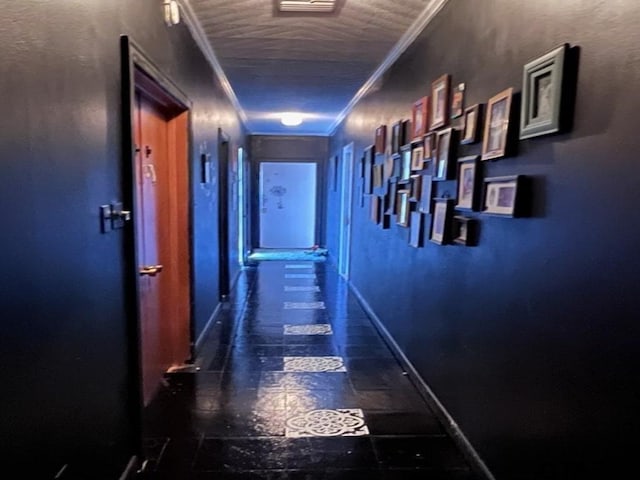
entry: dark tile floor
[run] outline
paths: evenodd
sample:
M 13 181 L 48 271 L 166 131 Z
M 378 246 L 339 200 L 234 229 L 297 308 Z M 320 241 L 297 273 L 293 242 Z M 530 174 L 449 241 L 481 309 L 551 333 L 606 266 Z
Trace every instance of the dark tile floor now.
M 145 411 L 145 450 L 148 459 L 144 477 L 151 479 L 369 479 L 425 479 L 470 480 L 475 478 L 460 454 L 344 283 L 331 268 L 320 262 L 268 261 L 244 272 L 236 289 L 209 334 L 192 371 L 167 374 L 165 386 Z

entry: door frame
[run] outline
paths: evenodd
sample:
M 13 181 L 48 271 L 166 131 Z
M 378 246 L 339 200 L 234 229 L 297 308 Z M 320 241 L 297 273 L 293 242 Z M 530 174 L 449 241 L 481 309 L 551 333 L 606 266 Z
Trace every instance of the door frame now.
M 188 180 L 187 199 L 188 216 L 189 296 L 189 305 L 191 314 L 189 330 L 190 355 L 192 360 L 195 353 L 194 347 L 195 327 L 193 320 L 194 303 L 193 208 L 193 169 L 190 160 L 193 156 L 192 126 L 191 121 L 192 103 L 186 94 L 182 92 L 170 78 L 161 71 L 144 51 L 128 35 L 120 35 L 121 81 L 121 115 L 122 137 L 121 150 L 122 158 L 121 171 L 123 204 L 128 211 L 137 212 L 135 159 L 136 153 L 134 121 L 136 85 L 140 83 L 140 77 L 135 71 L 141 71 L 158 89 L 161 98 L 156 98 L 159 102 L 168 101 L 189 111 L 187 121 L 187 176 Z M 138 463 L 142 458 L 142 437 L 143 433 L 142 414 L 144 406 L 142 375 L 141 320 L 139 312 L 138 261 L 136 234 L 133 222 L 129 222 L 123 231 L 124 241 L 124 252 L 127 274 L 124 280 L 124 286 L 127 316 L 127 337 L 129 376 L 127 380 L 131 423 L 135 433 L 134 447 Z
M 238 206 L 238 260 L 241 267 L 246 265 L 248 252 L 248 238 L 250 238 L 248 220 L 248 180 L 249 172 L 247 158 L 247 150 L 243 147 L 238 147 L 237 152 L 238 166 L 237 190 L 238 198 L 237 197 Z
M 221 128 L 218 128 L 218 196 L 217 200 L 218 206 L 219 274 L 219 300 L 224 302 L 230 293 L 231 289 L 230 267 L 229 222 L 229 202 L 237 200 L 229 197 L 229 166 L 231 158 L 231 148 L 230 136 L 224 132 Z
M 339 244 L 338 269 L 339 274 L 348 280 L 350 273 L 350 260 L 351 238 L 353 184 L 354 172 L 354 143 L 352 142 L 342 147 L 341 191 L 340 202 Z M 350 156 L 348 161 L 348 151 Z

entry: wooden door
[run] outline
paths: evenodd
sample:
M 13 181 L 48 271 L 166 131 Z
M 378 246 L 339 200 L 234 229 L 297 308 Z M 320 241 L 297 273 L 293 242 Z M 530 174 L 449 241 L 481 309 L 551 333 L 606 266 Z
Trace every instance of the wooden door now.
M 159 385 L 164 374 L 170 368 L 184 363 L 190 356 L 190 324 L 188 221 L 186 142 L 186 115 L 171 116 L 170 112 L 140 92 L 136 96 L 135 126 L 136 160 L 136 186 L 137 208 L 135 219 L 138 264 L 139 270 L 139 301 L 144 405 L 148 404 Z

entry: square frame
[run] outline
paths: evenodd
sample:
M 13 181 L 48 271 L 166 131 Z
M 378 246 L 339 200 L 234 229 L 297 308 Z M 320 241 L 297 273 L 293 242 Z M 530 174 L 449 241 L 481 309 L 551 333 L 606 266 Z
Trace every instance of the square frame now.
M 453 231 L 452 235 L 453 243 L 465 246 L 477 246 L 478 221 L 473 218 L 458 215 L 453 217 L 452 229 Z
M 455 206 L 456 210 L 463 210 L 474 211 L 478 209 L 480 193 L 481 174 L 480 169 L 480 157 L 476 155 L 460 158 L 458 161 L 458 169 L 457 176 L 458 180 L 457 195 L 457 202 Z
M 457 129 L 449 128 L 444 130 L 438 131 L 436 153 L 433 163 L 433 181 L 439 181 L 450 180 L 454 178 L 455 172 L 452 164 L 456 161 L 458 139 L 459 133 Z
M 511 109 L 513 97 L 513 88 L 508 88 L 492 97 L 487 104 L 484 129 L 484 137 L 482 149 L 482 160 L 489 160 L 508 156 L 511 124 Z
M 418 210 L 423 213 L 428 214 L 432 213 L 432 201 L 433 181 L 431 175 L 422 175 L 421 186 L 420 200 L 418 206 Z
M 521 216 L 521 197 L 520 193 L 524 177 L 523 175 L 514 175 L 512 176 L 490 177 L 484 179 L 484 184 L 482 206 L 482 213 L 497 216 L 516 217 Z
M 448 198 L 435 198 L 434 201 L 433 216 L 430 237 L 430 241 L 440 245 L 448 244 L 450 240 L 450 229 L 452 205 L 452 200 Z
M 429 118 L 428 113 L 429 101 L 429 97 L 425 96 L 415 102 L 412 107 L 412 140 L 420 140 L 429 129 Z
M 465 109 L 463 121 L 463 128 L 461 134 L 461 144 L 473 144 L 478 143 L 481 139 L 481 135 L 483 122 L 484 104 L 476 104 Z
M 432 130 L 449 125 L 450 100 L 451 78 L 450 74 L 445 74 L 432 82 L 431 90 L 431 116 L 430 127 Z
M 565 43 L 536 59 L 525 64 L 523 68 L 523 78 L 522 105 L 520 121 L 520 139 L 524 139 L 561 132 L 565 128 L 563 112 L 566 107 L 567 76 L 565 70 L 566 60 L 570 45 Z

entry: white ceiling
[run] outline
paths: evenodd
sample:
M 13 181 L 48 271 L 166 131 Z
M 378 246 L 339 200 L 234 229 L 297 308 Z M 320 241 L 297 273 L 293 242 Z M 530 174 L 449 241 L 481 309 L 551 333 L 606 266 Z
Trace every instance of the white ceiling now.
M 238 102 L 250 132 L 256 134 L 305 134 L 328 135 L 341 118 L 350 103 L 375 72 L 384 68 L 385 60 L 389 63 L 389 56 L 398 55 L 415 37 L 446 0 L 338 0 L 337 11 L 331 14 L 287 14 L 277 11 L 274 0 L 181 0 L 193 30 L 197 31 L 210 49 L 210 60 L 217 61 Z M 302 112 L 307 118 L 300 127 L 283 127 L 276 115 L 286 111 Z

